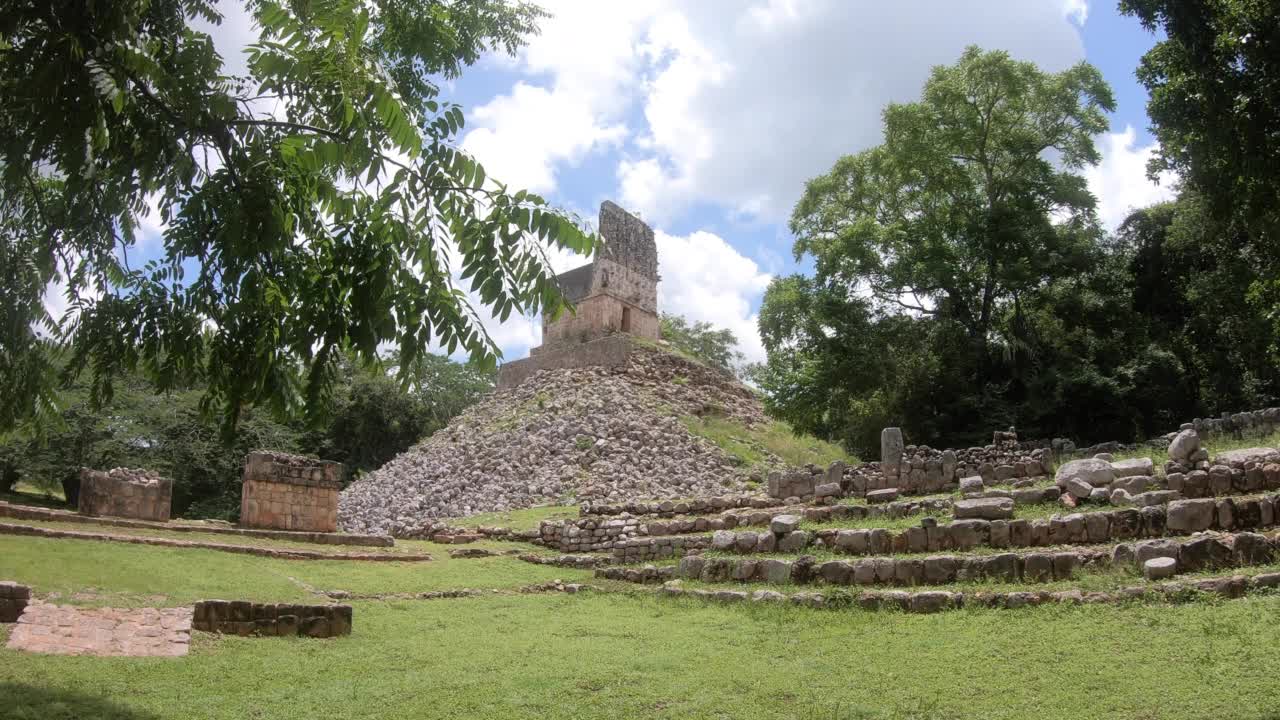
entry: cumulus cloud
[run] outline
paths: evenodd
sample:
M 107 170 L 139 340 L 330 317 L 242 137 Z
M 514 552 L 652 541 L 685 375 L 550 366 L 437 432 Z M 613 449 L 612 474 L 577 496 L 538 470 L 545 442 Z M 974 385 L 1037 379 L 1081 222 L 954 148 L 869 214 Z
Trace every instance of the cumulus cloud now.
M 1123 131 L 1104 134 L 1097 139 L 1103 161 L 1084 172 L 1090 191 L 1097 197 L 1099 217 L 1105 227 L 1113 231 L 1132 210 L 1173 198 L 1176 194 L 1176 176 L 1168 173 L 1162 175 L 1157 183 L 1147 177 L 1147 164 L 1157 149 L 1156 143 L 1138 147 L 1137 134 L 1132 126 L 1126 126 Z
M 875 145 L 881 138 L 881 111 L 887 103 L 915 100 L 933 65 L 954 62 L 967 44 L 1007 49 L 1016 57 L 1032 60 L 1049 70 L 1061 69 L 1084 57 L 1078 30 L 1065 20 L 1058 2 L 1005 1 L 984 3 L 982 13 L 967 4 L 912 1 L 890 3 L 810 2 L 768 1 L 740 5 L 738 13 L 725 13 L 722 6 L 695 2 L 684 6 L 683 23 L 654 24 L 647 35 L 658 59 L 642 98 L 647 130 L 633 157 L 620 163 L 618 174 L 622 198 L 652 217 L 671 217 L 692 202 L 712 202 L 748 217 L 772 222 L 784 218 L 808 179 L 827 170 L 837 157 Z
M 755 261 L 743 255 L 722 238 L 710 232 L 696 231 L 684 237 L 657 231 L 656 237 L 662 281 L 659 286 L 659 309 L 681 315 L 692 321 L 705 321 L 716 327 L 732 330 L 739 342 L 739 347 L 748 362 L 764 360 L 765 354 L 757 329 L 758 314 L 754 310 L 771 279 L 771 275 L 762 271 Z
M 1089 8 L 1087 0 L 1063 0 L 1063 4 L 1062 11 L 1066 17 L 1079 26 L 1083 26 L 1087 21 L 1089 12 Z
M 603 3 L 590 0 L 562 0 L 542 3 L 555 17 L 542 23 L 540 34 L 533 36 L 514 61 L 498 55 L 490 60 L 525 74 L 529 78 L 467 113 L 473 129 L 464 136 L 462 147 L 478 157 L 492 176 L 512 186 L 549 194 L 557 188 L 557 171 L 564 165 L 574 166 L 590 153 L 615 148 L 631 133 L 625 122 L 642 56 L 635 29 L 661 10 L 662 3 Z

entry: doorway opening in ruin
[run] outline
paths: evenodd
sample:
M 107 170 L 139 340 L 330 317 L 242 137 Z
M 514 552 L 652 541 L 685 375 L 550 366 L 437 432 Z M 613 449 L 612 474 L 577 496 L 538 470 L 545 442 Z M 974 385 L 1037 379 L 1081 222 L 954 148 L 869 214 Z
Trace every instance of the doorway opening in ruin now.
M 630 308 L 626 307 L 622 307 L 621 331 L 629 333 L 631 332 L 631 325 Z

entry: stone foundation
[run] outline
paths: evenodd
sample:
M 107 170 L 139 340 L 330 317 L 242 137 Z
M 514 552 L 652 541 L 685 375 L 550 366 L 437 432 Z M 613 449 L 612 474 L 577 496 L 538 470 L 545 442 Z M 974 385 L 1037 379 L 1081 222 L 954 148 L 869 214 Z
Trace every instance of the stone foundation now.
M 0 581 L 0 623 L 15 623 L 26 607 L 30 599 L 30 587 L 7 581 Z
M 339 493 L 341 488 L 342 467 L 340 463 L 265 451 L 254 451 L 246 457 L 242 488 L 241 525 L 247 527 L 313 532 L 336 532 Z
M 296 636 L 320 638 L 350 635 L 352 630 L 352 608 L 348 605 L 302 605 L 253 603 L 246 601 L 205 600 L 195 603 L 191 629 L 243 636 L 287 637 Z
M 628 364 L 632 349 L 632 340 L 627 334 L 615 334 L 580 344 L 561 347 L 547 348 L 527 358 L 505 363 L 499 369 L 497 385 L 499 390 L 514 387 L 541 370 L 598 366 L 622 368 Z
M 110 516 L 164 522 L 170 519 L 173 481 L 145 470 L 137 469 L 116 468 L 105 472 L 82 468 L 80 472 L 80 487 L 78 501 L 78 509 L 81 514 L 91 516 Z

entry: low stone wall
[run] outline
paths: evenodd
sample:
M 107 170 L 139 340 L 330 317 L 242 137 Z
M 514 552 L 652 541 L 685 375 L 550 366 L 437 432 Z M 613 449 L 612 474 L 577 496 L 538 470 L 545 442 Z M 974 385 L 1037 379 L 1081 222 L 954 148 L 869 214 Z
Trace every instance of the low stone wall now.
M 1203 438 L 1218 437 L 1231 437 L 1239 439 L 1265 436 L 1280 430 L 1280 407 L 1232 413 L 1223 413 L 1219 418 L 1195 418 L 1188 424 Z
M 340 545 L 370 547 L 394 547 L 394 539 L 388 536 L 270 530 L 233 527 L 218 524 L 175 521 L 164 523 L 150 521 L 100 517 L 89 517 L 63 510 L 11 504 L 0 500 L 0 516 L 18 519 L 39 520 L 132 528 L 153 528 L 176 532 L 190 532 L 240 536 L 328 545 Z
M 499 390 L 514 387 L 541 370 L 595 366 L 612 367 L 623 367 L 627 365 L 632 349 L 632 342 L 628 335 L 618 334 L 579 344 L 561 347 L 547 347 L 536 355 L 523 359 L 505 363 L 499 369 L 497 385 Z
M 591 569 L 605 564 L 609 561 L 604 557 L 588 555 L 573 555 L 545 556 L 529 553 L 525 553 L 517 556 L 521 560 L 532 564 L 579 569 Z
M 339 463 L 268 451 L 255 451 L 247 454 L 242 482 L 241 524 L 245 527 L 328 533 L 336 532 L 339 493 L 341 489 L 342 467 Z
M 1230 599 L 1243 597 L 1250 592 L 1273 592 L 1280 587 L 1280 573 L 1266 573 L 1248 577 L 1241 575 L 1213 577 L 1184 582 L 1170 582 L 1147 586 L 1134 586 L 1111 592 L 1085 592 L 1077 589 L 1060 591 L 966 592 L 929 591 L 909 592 L 902 590 L 854 593 L 840 589 L 824 593 L 808 591 L 787 594 L 767 589 L 753 591 L 686 589 L 677 581 L 667 583 L 658 592 L 662 597 L 685 598 L 722 603 L 786 603 L 796 606 L 817 609 L 857 609 L 869 611 L 888 610 L 916 613 L 930 613 L 969 607 L 1000 609 L 1015 609 L 1049 604 L 1114 603 L 1140 601 L 1182 601 L 1203 593 Z
M 699 535 L 650 538 L 638 538 L 616 542 L 613 547 L 612 552 L 614 562 L 623 563 L 631 563 L 670 558 L 677 558 L 689 553 L 700 552 L 710 547 L 712 537 Z
M 881 433 L 881 459 L 876 472 L 859 472 L 852 490 L 856 492 L 893 488 L 905 493 L 928 493 L 949 489 L 962 478 L 978 476 L 982 478 L 985 484 L 1009 483 L 1019 479 L 1042 477 L 1052 470 L 1052 452 L 1046 448 L 1027 449 L 1012 430 L 995 432 L 992 444 L 980 447 L 940 450 L 924 445 L 906 445 L 900 428 L 886 428 Z
M 418 553 L 366 552 L 325 552 L 288 548 L 263 547 L 255 545 L 182 540 L 157 536 L 104 533 L 68 530 L 28 524 L 0 522 L 0 534 L 101 541 L 166 547 L 203 549 L 281 559 L 300 560 L 335 560 L 405 562 L 421 562 L 433 560 L 431 555 Z
M 243 601 L 203 600 L 195 604 L 191 629 L 242 636 L 288 637 L 295 636 L 319 638 L 344 636 L 352 633 L 352 608 L 348 605 L 312 605 L 266 604 Z
M 643 582 L 660 582 L 677 577 L 705 582 L 750 581 L 784 584 L 824 583 L 828 585 L 937 585 L 972 581 L 1021 582 L 1036 583 L 1072 579 L 1077 570 L 1086 566 L 1131 565 L 1161 556 L 1175 559 L 1179 573 L 1231 567 L 1266 564 L 1275 560 L 1277 540 L 1253 532 L 1234 535 L 1201 534 L 1185 540 L 1149 540 L 1135 545 L 1124 544 L 1109 548 L 1084 548 L 1072 551 L 1009 553 L 986 555 L 934 555 L 922 558 L 883 557 L 817 562 L 810 556 L 790 559 L 770 559 L 685 556 L 675 568 L 641 568 L 634 578 L 623 571 L 636 568 L 616 568 L 596 572 L 602 577 Z
M 9 581 L 0 581 L 0 623 L 15 623 L 30 601 L 31 592 L 28 586 Z
M 78 500 L 78 511 L 85 516 L 110 516 L 162 522 L 170 520 L 173 481 L 143 469 L 115 468 L 104 472 L 82 467 L 80 471 L 80 486 Z
M 1043 519 L 986 520 L 978 519 L 957 520 L 946 524 L 929 524 L 894 532 L 887 529 L 827 529 L 814 532 L 796 529 L 787 532 L 721 531 L 711 537 L 710 549 L 725 552 L 755 553 L 768 552 L 799 553 L 810 547 L 818 547 L 841 553 L 856 555 L 936 552 L 950 550 L 967 550 L 979 547 L 1010 548 L 1096 543 L 1187 534 L 1207 530 L 1231 531 L 1268 528 L 1277 525 L 1280 495 L 1254 497 L 1177 500 L 1166 505 L 1072 514 Z
M 785 504 L 779 499 L 755 495 L 731 495 L 686 500 L 650 501 L 640 501 L 621 504 L 584 504 L 579 507 L 580 517 L 627 514 L 634 516 L 653 515 L 661 517 L 717 511 L 738 508 L 767 508 L 780 506 Z

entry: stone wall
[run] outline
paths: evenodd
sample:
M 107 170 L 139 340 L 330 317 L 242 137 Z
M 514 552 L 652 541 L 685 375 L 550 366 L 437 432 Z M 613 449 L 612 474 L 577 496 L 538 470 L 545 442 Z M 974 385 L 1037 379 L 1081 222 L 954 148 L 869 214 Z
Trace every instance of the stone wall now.
M 319 638 L 351 635 L 353 615 L 351 605 L 313 605 L 267 604 L 244 601 L 204 600 L 195 604 L 192 621 L 192 630 L 244 636 L 286 637 L 295 636 Z
M 1072 579 L 1081 567 L 1135 565 L 1160 556 L 1175 559 L 1178 572 L 1197 572 L 1205 570 L 1271 563 L 1278 546 L 1276 539 L 1249 532 L 1232 535 L 1208 533 L 1181 540 L 1149 540 L 1103 548 L 978 555 L 932 555 L 924 557 L 882 557 L 818 562 L 811 556 L 789 559 L 727 558 L 686 555 L 675 568 L 643 568 L 638 576 L 640 582 L 660 582 L 676 577 L 706 582 L 755 581 L 783 584 L 823 583 L 829 585 L 934 585 L 978 581 L 1038 583 Z M 608 578 L 609 569 L 597 573 Z M 626 576 L 611 579 L 632 579 Z
M 620 368 L 626 366 L 632 351 L 632 341 L 624 335 L 614 335 L 571 347 L 550 348 L 528 358 L 503 364 L 499 370 L 497 386 L 499 390 L 514 387 L 541 370 L 598 366 Z
M 0 581 L 0 623 L 15 623 L 26 607 L 29 602 L 31 594 L 28 586 L 9 581 Z
M 568 345 L 576 345 L 621 332 L 652 340 L 659 339 L 659 320 L 654 311 L 647 310 L 632 302 L 618 298 L 611 294 L 598 294 L 582 300 L 576 304 L 572 312 L 568 311 L 554 321 L 544 318 L 542 346 L 532 349 L 531 355 L 540 356 L 548 351 Z
M 995 431 L 991 445 L 966 448 L 938 450 L 925 445 L 906 445 L 900 428 L 887 428 L 882 431 L 881 460 L 873 473 L 866 465 L 860 466 L 851 475 L 848 489 L 856 493 L 893 488 L 905 493 L 930 493 L 950 490 L 963 478 L 980 476 L 986 485 L 1016 482 L 1021 479 L 1042 477 L 1050 472 L 1053 464 L 1051 451 L 1047 448 L 1031 448 L 1019 442 L 1015 431 Z
M 142 469 L 115 468 L 105 472 L 82 468 L 80 472 L 80 487 L 78 501 L 78 509 L 81 514 L 91 516 L 110 516 L 162 522 L 170 520 L 172 492 L 172 480 Z
M 248 527 L 314 532 L 336 532 L 339 491 L 341 487 L 342 467 L 340 463 L 268 451 L 254 451 L 246 456 L 242 487 L 241 525 Z
M 601 250 L 601 258 L 610 260 L 644 275 L 656 283 L 658 279 L 658 259 L 654 231 L 642 220 L 629 213 L 611 201 L 606 201 L 601 204 L 598 219 L 598 232 L 604 241 Z

